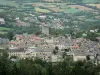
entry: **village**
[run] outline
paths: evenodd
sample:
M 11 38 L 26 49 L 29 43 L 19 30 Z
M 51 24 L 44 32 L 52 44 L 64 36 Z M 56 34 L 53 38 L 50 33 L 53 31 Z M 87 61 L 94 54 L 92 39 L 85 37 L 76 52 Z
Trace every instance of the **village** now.
M 92 62 L 96 61 L 94 62 L 100 62 L 100 54 L 99 54 L 100 52 L 100 37 L 97 37 L 97 38 L 99 41 L 99 42 L 92 41 L 88 39 L 82 38 L 80 38 L 72 39 L 70 35 L 69 34 L 67 38 L 66 38 L 63 36 L 54 37 L 49 36 L 49 28 L 46 26 L 42 27 L 41 32 L 46 35 L 48 36 L 44 37 L 40 35 L 38 36 L 34 34 L 26 34 L 28 33 L 17 35 L 17 34 L 13 37 L 16 39 L 9 41 L 8 46 L 9 47 L 8 50 L 9 58 L 14 57 L 15 55 L 16 59 L 20 59 L 33 58 L 31 59 L 39 58 L 48 62 L 50 61 L 53 62 L 58 62 L 63 61 L 66 56 L 70 56 L 74 61 L 83 60 L 91 60 Z M 86 58 L 90 57 L 89 58 L 89 59 Z

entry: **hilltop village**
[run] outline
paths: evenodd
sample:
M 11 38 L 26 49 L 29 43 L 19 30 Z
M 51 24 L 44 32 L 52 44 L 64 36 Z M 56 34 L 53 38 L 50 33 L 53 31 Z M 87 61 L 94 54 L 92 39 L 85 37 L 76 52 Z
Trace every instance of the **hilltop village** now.
M 68 35 L 66 39 L 64 36 L 53 37 L 49 36 L 49 30 L 47 27 L 44 27 L 42 31 L 44 34 L 48 35 L 48 37 L 43 37 L 42 35 L 28 34 L 26 33 L 21 35 L 17 34 L 13 37 L 16 39 L 10 41 L 8 44 L 9 49 L 8 50 L 9 57 L 15 56 L 18 59 L 33 58 L 31 59 L 39 58 L 47 61 L 56 62 L 63 61 L 64 58 L 66 58 L 66 56 L 70 56 L 74 61 L 83 60 L 87 60 L 88 55 L 92 61 L 100 62 L 100 58 L 99 60 L 100 54 L 99 55 L 100 51 L 100 37 L 97 37 L 98 41 L 99 40 L 98 42 L 89 40 L 89 39 L 84 38 L 80 38 L 72 39 L 71 36 Z

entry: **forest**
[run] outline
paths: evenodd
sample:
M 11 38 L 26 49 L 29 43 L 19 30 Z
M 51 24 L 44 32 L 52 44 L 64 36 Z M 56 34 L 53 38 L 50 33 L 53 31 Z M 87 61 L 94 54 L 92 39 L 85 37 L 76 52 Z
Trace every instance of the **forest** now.
M 47 62 L 37 58 L 34 60 L 30 59 L 26 59 L 14 60 L 14 59 L 12 60 L 8 58 L 8 54 L 5 52 L 4 51 L 2 56 L 0 56 L 0 75 L 100 75 L 100 64 L 96 64 L 90 61 L 91 60 L 84 61 L 86 60 L 82 61 L 73 62 L 75 61 L 72 61 L 68 56 L 64 61 L 60 62 L 51 63 L 53 62 Z

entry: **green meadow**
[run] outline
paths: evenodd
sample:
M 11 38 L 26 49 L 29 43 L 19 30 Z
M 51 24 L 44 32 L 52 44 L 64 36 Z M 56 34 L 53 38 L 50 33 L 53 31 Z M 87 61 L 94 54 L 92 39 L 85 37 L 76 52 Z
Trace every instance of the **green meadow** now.
M 6 31 L 10 30 L 10 28 L 2 27 L 0 27 L 0 31 Z

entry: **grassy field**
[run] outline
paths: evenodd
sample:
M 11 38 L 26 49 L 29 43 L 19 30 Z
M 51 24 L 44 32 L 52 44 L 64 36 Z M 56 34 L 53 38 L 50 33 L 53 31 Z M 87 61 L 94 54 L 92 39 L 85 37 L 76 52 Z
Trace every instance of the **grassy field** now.
M 76 13 L 82 11 L 80 10 L 75 8 L 65 7 L 61 9 L 66 13 L 73 13 L 71 14 Z
M 80 10 L 72 8 L 66 10 L 68 11 L 66 12 L 71 13 L 75 13 L 80 12 Z
M 11 28 L 1 27 L 0 28 L 0 34 L 7 34 L 10 29 Z
M 15 1 L 11 1 L 5 0 L 0 0 L 0 4 L 8 5 L 13 6 L 19 7 L 18 6 L 17 2 L 16 4 Z
M 97 0 L 83 0 L 84 3 L 93 3 L 97 2 Z
M 49 13 L 52 12 L 46 9 L 40 9 L 42 8 L 35 7 L 35 10 L 38 12 L 45 13 Z
M 11 29 L 4 27 L 0 27 L 0 31 L 7 31 Z
M 99 35 L 100 37 L 100 33 L 96 33 Z

